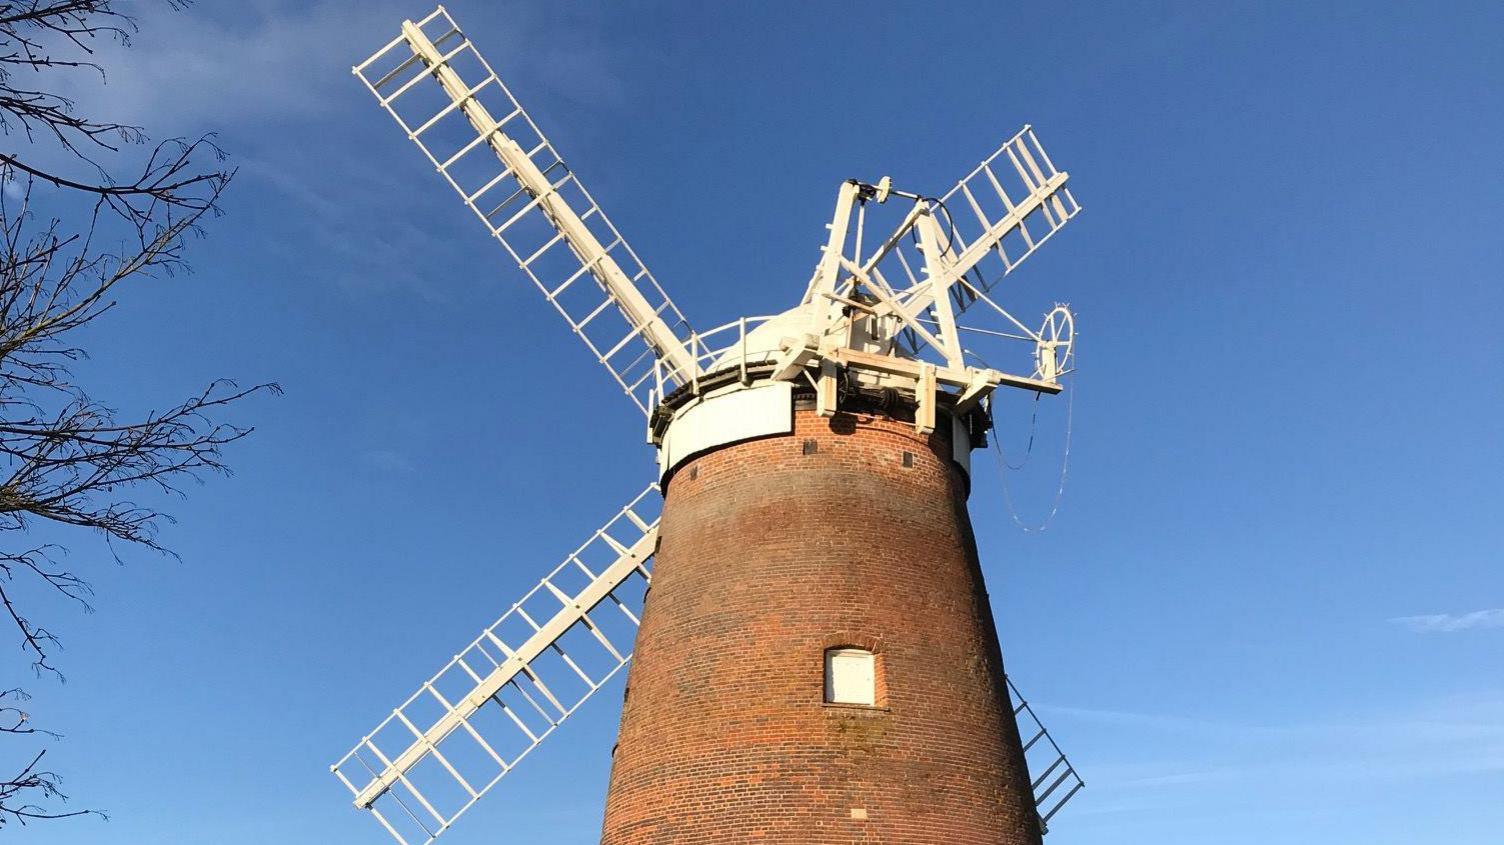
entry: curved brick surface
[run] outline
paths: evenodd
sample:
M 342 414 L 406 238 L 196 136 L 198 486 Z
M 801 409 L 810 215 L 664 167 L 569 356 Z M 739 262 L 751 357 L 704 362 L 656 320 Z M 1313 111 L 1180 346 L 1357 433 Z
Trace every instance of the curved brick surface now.
M 925 441 L 906 422 L 844 414 L 832 420 L 800 410 L 793 435 L 732 445 L 686 462 L 669 482 L 654 578 L 638 641 L 608 795 L 603 845 L 914 843 L 1038 845 L 1040 841 L 1016 729 L 1003 689 L 1001 662 L 965 509 L 962 480 L 947 458 L 950 444 L 938 434 Z M 823 650 L 844 644 L 867 648 L 879 654 L 879 703 L 875 708 L 823 704 Z

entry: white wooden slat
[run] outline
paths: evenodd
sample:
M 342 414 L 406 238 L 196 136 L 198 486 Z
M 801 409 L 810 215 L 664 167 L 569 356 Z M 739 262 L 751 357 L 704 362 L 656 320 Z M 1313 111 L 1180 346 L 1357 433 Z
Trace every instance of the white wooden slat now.
M 617 307 L 601 310 L 596 299 L 567 303 L 554 297 L 551 302 L 595 353 L 601 345 L 581 332 L 581 314 L 617 314 L 625 329 L 609 331 L 612 337 L 629 336 L 653 357 L 663 359 L 674 387 L 693 376 L 694 363 L 682 346 L 688 323 L 590 195 L 572 174 L 566 177 L 579 189 L 581 209 L 574 209 L 545 174 L 562 163 L 557 152 L 475 48 L 461 33 L 459 44 L 441 53 L 422 25 L 405 22 L 400 36 L 355 70 L 383 106 L 544 293 L 552 291 L 530 266 L 560 239 L 566 240 L 582 270 L 598 280 L 602 295 Z M 507 222 L 497 227 L 476 203 L 482 196 L 509 179 L 531 200 Z M 399 101 L 425 80 L 440 87 L 450 102 L 412 128 L 398 111 Z M 476 134 L 453 152 L 437 156 L 428 147 L 424 135 L 447 116 L 463 112 Z M 467 154 L 482 144 L 492 148 L 501 170 L 488 178 L 478 173 L 479 189 L 460 186 L 451 171 Z M 559 235 L 539 249 L 530 243 L 520 250 L 509 239 L 508 229 L 521 218 L 531 215 L 549 224 Z M 623 371 L 612 359 L 615 353 L 596 356 L 640 409 L 647 413 L 651 390 L 640 377 Z M 367 67 L 397 60 L 415 73 L 392 92 L 373 84 L 366 74 Z M 493 88 L 505 101 L 506 117 L 497 122 L 478 93 Z M 443 7 L 424 20 L 446 29 L 444 37 L 460 31 Z M 463 53 L 467 71 L 473 58 L 484 74 L 478 82 L 466 82 L 454 60 Z M 519 116 L 525 123 L 517 137 L 531 133 L 522 147 L 503 126 Z M 594 219 L 592 226 L 603 226 L 613 246 L 604 247 L 584 221 Z M 377 80 L 378 84 L 396 81 L 392 71 Z M 619 258 L 610 253 L 619 244 L 625 248 Z M 411 59 L 418 57 L 421 69 L 412 70 Z
M 350 791 L 357 806 L 369 809 L 399 842 L 432 841 L 630 660 L 630 642 L 613 642 L 613 636 L 587 614 L 609 600 L 636 629 L 638 596 L 628 599 L 620 590 L 627 581 L 650 578 L 648 565 L 657 543 L 657 485 L 647 487 L 492 625 L 332 767 L 337 777 Z M 426 835 L 413 841 L 381 806 L 395 803 Z M 578 626 L 586 638 L 568 646 L 569 653 L 586 646 L 593 659 L 588 666 L 566 651 L 563 638 Z M 445 791 L 434 779 L 447 777 L 465 801 L 455 810 L 440 800 Z M 392 742 L 389 726 L 396 725 L 405 748 L 390 756 L 375 743 L 378 736 Z M 457 734 L 476 749 L 467 756 L 449 753 L 447 741 Z M 582 559 L 613 558 L 592 578 Z M 505 719 L 498 723 L 475 720 L 486 708 L 498 708 Z M 508 695 L 524 709 L 533 708 L 538 716 L 528 716 L 507 705 Z M 546 655 L 560 663 L 546 672 L 540 658 Z M 423 772 L 418 765 L 431 757 L 437 767 Z M 515 648 L 505 643 L 506 630 L 519 638 Z

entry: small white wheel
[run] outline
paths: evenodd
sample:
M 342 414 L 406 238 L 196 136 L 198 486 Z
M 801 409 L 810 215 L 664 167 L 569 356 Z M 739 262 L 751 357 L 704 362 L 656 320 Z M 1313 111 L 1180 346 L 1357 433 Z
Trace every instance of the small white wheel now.
M 1058 303 L 1045 317 L 1038 334 L 1035 356 L 1036 360 L 1035 379 L 1053 382 L 1061 375 L 1071 372 L 1073 365 L 1074 317 L 1068 306 Z

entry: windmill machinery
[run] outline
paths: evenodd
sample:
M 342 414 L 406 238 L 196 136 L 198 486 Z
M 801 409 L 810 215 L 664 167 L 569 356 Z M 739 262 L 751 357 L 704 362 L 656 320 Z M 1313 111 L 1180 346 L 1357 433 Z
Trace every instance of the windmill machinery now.
M 784 312 L 695 333 L 582 184 L 441 6 L 355 67 L 356 74 L 645 416 L 648 440 L 658 451 L 658 477 L 331 767 L 355 801 L 406 845 L 438 837 L 633 658 L 607 798 L 603 844 L 844 841 L 1038 843 L 1047 823 L 1083 783 L 1006 676 L 966 511 L 971 450 L 986 443 L 992 395 L 1000 386 L 1056 395 L 1072 366 L 1073 319 L 1061 305 L 1033 329 L 998 304 L 999 281 L 1080 211 L 1066 183 L 1027 126 L 941 196 L 905 191 L 888 181 L 842 183 L 825 244 L 800 301 Z M 992 317 L 1021 351 L 1022 375 L 973 361 L 960 337 L 962 313 Z

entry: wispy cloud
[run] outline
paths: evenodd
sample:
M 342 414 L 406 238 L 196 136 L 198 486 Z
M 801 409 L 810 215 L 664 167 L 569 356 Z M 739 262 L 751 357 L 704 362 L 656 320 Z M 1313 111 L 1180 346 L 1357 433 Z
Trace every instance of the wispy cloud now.
M 296 125 L 346 108 L 371 108 L 351 75 L 351 67 L 397 34 L 401 20 L 426 10 L 405 0 L 249 0 L 232 11 L 199 5 L 178 13 L 162 8 L 138 15 L 141 28 L 128 46 L 110 42 L 96 45 L 95 59 L 108 74 L 78 73 L 61 77 L 66 93 L 93 115 L 145 126 L 152 132 L 196 133 L 208 129 Z M 464 14 L 462 24 L 477 28 L 478 43 L 493 60 L 518 58 L 554 93 L 593 107 L 619 105 L 625 97 L 614 65 L 614 50 L 601 25 L 587 19 L 570 28 L 568 40 L 550 37 L 559 26 L 510 3 Z
M 139 16 L 141 29 L 128 46 L 112 43 L 98 45 L 97 61 L 107 70 L 104 80 L 90 73 L 67 76 L 68 93 L 91 114 L 148 127 L 148 131 L 187 133 L 301 119 L 327 111 L 346 82 L 353 59 L 382 41 L 403 17 L 401 5 L 391 0 L 372 0 L 357 14 L 344 4 L 322 1 L 295 5 L 249 2 L 233 15 L 216 15 L 207 7 L 193 7 L 180 13 L 161 8 Z
M 1463 614 L 1440 614 L 1408 616 L 1392 618 L 1390 622 L 1404 627 L 1416 633 L 1449 633 L 1467 630 L 1504 627 L 1504 608 L 1480 610 Z
M 1504 772 L 1504 694 L 1489 692 L 1427 702 L 1391 711 L 1334 714 L 1313 720 L 1271 721 L 1214 720 L 1171 714 L 1035 705 L 1065 743 L 1095 799 L 1066 813 L 1090 818 L 1187 811 L 1209 803 L 1217 804 L 1258 794 L 1297 810 L 1317 811 L 1309 797 L 1347 790 L 1468 775 L 1495 777 Z M 1084 749 L 1072 752 L 1071 736 L 1080 737 Z
M 195 6 L 184 12 L 141 11 L 141 30 L 128 47 L 110 43 L 96 45 L 107 80 L 90 73 L 67 74 L 63 92 L 78 103 L 80 113 L 142 126 L 156 139 L 214 131 L 240 173 L 224 204 L 235 216 L 253 202 L 265 225 L 253 254 L 268 266 L 259 272 L 313 277 L 358 296 L 396 290 L 434 304 L 467 295 L 466 287 L 508 267 L 445 186 L 389 122 L 350 73 L 350 66 L 396 35 L 401 20 L 424 10 L 404 0 L 248 0 L 227 7 Z M 620 107 L 621 89 L 613 68 L 618 56 L 600 24 L 583 23 L 572 39 L 545 37 L 562 23 L 513 3 L 495 3 L 468 10 L 463 19 L 504 76 L 510 67 L 528 73 L 528 91 L 607 110 Z M 65 158 L 39 162 L 68 174 L 81 165 Z M 454 257 L 473 254 L 481 273 Z M 43 159 L 54 154 L 42 147 L 28 154 Z

